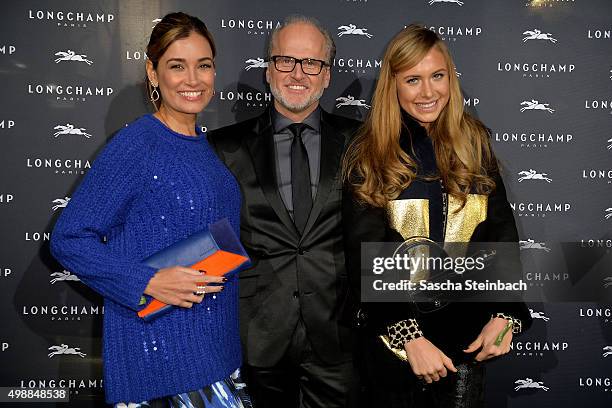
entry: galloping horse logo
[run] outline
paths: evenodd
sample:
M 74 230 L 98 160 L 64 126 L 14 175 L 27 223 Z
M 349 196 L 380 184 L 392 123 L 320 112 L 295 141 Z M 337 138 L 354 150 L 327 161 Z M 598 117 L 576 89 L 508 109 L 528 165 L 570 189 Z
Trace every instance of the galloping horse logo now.
M 338 34 L 339 37 L 349 34 L 366 36 L 368 38 L 372 38 L 373 36 L 372 34 L 368 33 L 366 28 L 357 28 L 355 24 L 351 24 L 347 25 L 343 25 L 338 27 L 338 30 L 341 30 Z
M 611 287 L 612 287 L 612 276 L 604 278 L 604 288 Z
M 463 1 L 457 0 L 430 0 L 429 3 L 429 5 L 431 5 L 435 3 L 454 3 L 460 5 L 458 6 L 462 6 L 464 3 Z
M 529 311 L 532 318 L 533 319 L 540 319 L 546 321 L 546 322 L 550 320 L 550 318 L 545 315 L 544 312 L 537 312 L 530 308 Z
M 49 359 L 56 355 L 77 355 L 83 358 L 87 355 L 86 354 L 79 351 L 81 349 L 79 348 L 72 348 L 65 344 L 61 344 L 60 346 L 55 345 L 48 348 L 48 350 L 53 350 L 48 355 Z
M 550 113 L 554 113 L 555 111 L 554 109 L 547 107 L 550 105 L 547 103 L 540 103 L 539 101 L 531 99 L 533 100 L 529 101 L 524 101 L 519 104 L 524 107 L 520 108 L 520 112 L 523 112 L 527 110 L 544 110 L 549 112 Z
M 161 22 L 162 19 L 161 18 L 157 18 L 151 21 L 153 25 L 151 28 L 153 29 L 159 22 Z
M 606 346 L 602 348 L 604 352 L 603 355 L 603 357 L 606 357 L 612 355 L 612 346 Z
M 523 42 L 527 42 L 529 40 L 546 40 L 556 44 L 557 40 L 557 39 L 553 38 L 551 33 L 542 33 L 540 29 L 536 29 L 532 30 L 528 30 L 522 33 L 527 36 L 523 38 Z
M 54 204 L 52 207 L 52 211 L 55 211 L 60 208 L 65 208 L 70 200 L 70 197 L 67 197 L 66 195 L 66 197 L 53 200 L 52 203 Z
M 338 108 L 342 106 L 360 106 L 370 110 L 371 106 L 367 104 L 366 104 L 364 99 L 355 99 L 352 95 L 348 95 L 345 97 L 341 96 L 341 97 L 336 98 L 337 104 L 336 103 L 336 108 Z
M 61 135 L 68 135 L 70 134 L 83 136 L 89 139 L 92 135 L 86 132 L 85 133 L 86 128 L 77 128 L 73 125 L 69 123 L 65 125 L 58 125 L 54 127 L 55 132 L 54 137 L 56 138 Z
M 528 239 L 526 240 L 520 240 L 519 242 L 520 250 L 532 249 L 539 250 L 543 250 L 547 252 L 551 252 L 551 249 L 547 247 L 546 246 L 545 242 L 536 242 L 532 239 Z
M 607 143 L 610 143 L 607 147 L 608 150 L 612 150 L 612 139 L 611 137 L 608 141 L 607 139 Z
M 521 182 L 524 180 L 544 180 L 549 183 L 553 180 L 545 176 L 549 175 L 546 173 L 539 173 L 535 171 L 537 170 L 531 169 L 528 171 L 521 171 L 517 174 L 521 176 L 517 181 Z
M 83 54 L 77 54 L 72 50 L 63 51 L 57 52 L 54 55 L 59 57 L 54 60 L 56 64 L 62 61 L 73 61 L 84 62 L 89 65 L 93 65 L 93 61 L 86 59 L 87 55 Z
M 612 207 L 605 209 L 605 219 L 609 219 L 612 218 Z
M 541 381 L 534 382 L 531 378 L 527 378 L 523 380 L 517 380 L 516 379 L 515 384 L 519 384 L 515 387 L 515 391 L 518 391 L 520 389 L 535 388 L 539 389 L 543 389 L 544 391 L 548 391 L 549 387 L 544 386 L 544 383 Z
M 61 271 L 63 272 L 55 272 L 50 274 L 50 276 L 55 278 L 50 280 L 50 283 L 53 284 L 59 281 L 80 281 L 80 280 L 77 276 L 66 270 Z
M 259 57 L 255 59 L 248 59 L 244 62 L 248 65 L 245 68 L 246 72 L 247 71 L 253 68 L 265 68 L 268 66 L 268 62 L 266 62 L 263 58 Z

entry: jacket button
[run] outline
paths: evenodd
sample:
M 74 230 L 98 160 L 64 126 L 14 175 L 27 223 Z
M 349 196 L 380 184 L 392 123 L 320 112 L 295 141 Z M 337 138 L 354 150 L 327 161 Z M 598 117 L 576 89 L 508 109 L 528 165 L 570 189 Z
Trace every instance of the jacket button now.
M 296 298 L 300 297 L 299 296 L 299 291 L 294 291 L 293 293 L 293 297 Z

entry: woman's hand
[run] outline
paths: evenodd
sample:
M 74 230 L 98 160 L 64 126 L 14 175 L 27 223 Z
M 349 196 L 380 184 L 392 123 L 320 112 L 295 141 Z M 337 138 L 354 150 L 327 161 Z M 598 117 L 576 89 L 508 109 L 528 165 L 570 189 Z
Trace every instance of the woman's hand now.
M 505 328 L 508 323 L 508 320 L 501 318 L 492 318 L 483 328 L 479 336 L 463 351 L 466 353 L 472 353 L 479 349 L 481 349 L 474 359 L 477 361 L 482 361 L 505 354 L 509 352 L 512 339 L 512 332 L 510 329 L 504 336 L 499 346 L 495 344 L 497 337 Z
M 201 303 L 204 296 L 195 294 L 204 287 L 205 293 L 212 293 L 222 291 L 224 286 L 216 285 L 214 286 L 206 285 L 206 283 L 221 283 L 225 281 L 224 277 L 209 276 L 204 273 L 185 267 L 175 266 L 158 270 L 155 275 L 151 278 L 144 292 L 146 294 L 158 300 L 167 304 L 188 308 L 192 307 L 194 303 Z
M 407 354 L 408 360 L 415 375 L 428 383 L 435 381 L 439 381 L 441 377 L 447 377 L 447 370 L 454 372 L 458 372 L 451 359 L 424 337 L 419 338 L 406 342 L 404 346 Z

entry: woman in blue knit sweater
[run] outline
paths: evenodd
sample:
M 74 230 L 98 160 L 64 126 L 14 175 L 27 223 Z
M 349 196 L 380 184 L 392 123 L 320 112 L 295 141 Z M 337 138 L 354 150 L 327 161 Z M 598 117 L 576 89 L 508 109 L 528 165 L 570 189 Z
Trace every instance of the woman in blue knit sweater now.
M 105 305 L 103 347 L 105 393 L 107 402 L 119 406 L 145 406 L 244 407 L 231 376 L 241 364 L 237 308 L 237 276 L 213 277 L 179 266 L 157 270 L 140 263 L 143 259 L 223 218 L 227 218 L 238 235 L 241 200 L 239 188 L 232 175 L 217 158 L 207 143 L 206 136 L 196 126 L 196 114 L 203 110 L 214 94 L 215 48 L 211 34 L 200 20 L 182 13 L 173 13 L 164 17 L 154 28 L 147 48 L 147 88 L 157 112 L 139 118 L 116 134 L 98 157 L 55 226 L 51 242 L 52 254 L 85 283 L 103 296 Z M 136 315 L 143 294 L 176 306 L 173 311 L 147 323 Z

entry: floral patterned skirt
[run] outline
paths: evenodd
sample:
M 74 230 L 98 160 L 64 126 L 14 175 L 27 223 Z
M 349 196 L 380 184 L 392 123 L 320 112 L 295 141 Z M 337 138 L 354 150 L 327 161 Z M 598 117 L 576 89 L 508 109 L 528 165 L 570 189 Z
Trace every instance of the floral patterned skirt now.
M 252 408 L 251 400 L 246 391 L 246 384 L 241 380 L 239 368 L 228 378 L 209 385 L 197 390 L 175 395 L 137 403 L 132 402 L 115 404 L 113 408 Z

